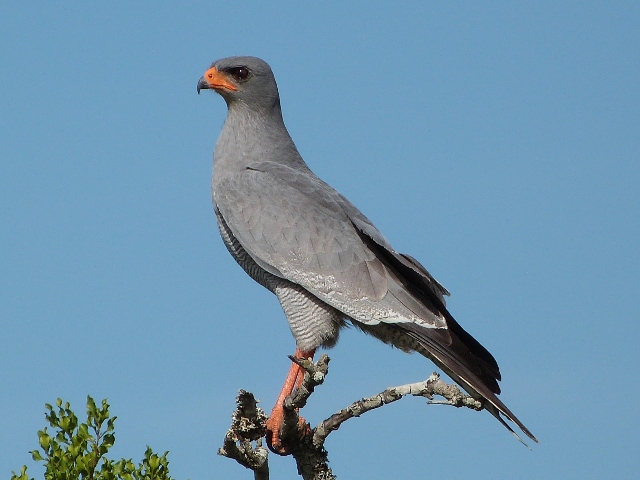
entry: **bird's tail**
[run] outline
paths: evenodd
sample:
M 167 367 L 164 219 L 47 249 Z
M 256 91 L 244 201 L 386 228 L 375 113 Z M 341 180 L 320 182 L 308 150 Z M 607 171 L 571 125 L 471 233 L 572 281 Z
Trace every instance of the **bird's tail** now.
M 414 322 L 403 322 L 386 325 L 387 329 L 398 330 L 405 336 L 411 337 L 417 343 L 418 351 L 436 363 L 455 381 L 470 394 L 476 398 L 483 401 L 484 407 L 521 441 L 523 441 L 504 420 L 501 415 L 514 423 L 530 438 L 537 443 L 537 439 L 504 404 L 497 396 L 500 392 L 498 382 L 501 378 L 498 364 L 492 355 L 474 338 L 460 326 L 446 308 L 443 296 L 449 293 L 429 273 L 418 261 L 407 255 L 399 254 L 378 242 L 355 222 L 354 227 L 362 240 L 375 255 L 399 281 L 409 293 L 436 315 L 446 320 L 448 329 L 426 328 Z M 382 326 L 368 327 L 362 325 L 361 328 L 388 343 L 396 344 L 392 339 L 393 335 L 384 335 L 375 331 Z M 397 346 L 402 347 L 401 341 Z
M 500 378 L 500 372 L 493 356 L 455 322 L 454 318 L 448 318 L 447 322 L 449 326 L 449 330 L 429 329 L 413 324 L 399 324 L 398 327 L 405 330 L 407 334 L 416 340 L 425 351 L 421 353 L 428 357 L 444 370 L 447 374 L 471 395 L 476 398 L 483 401 L 483 407 L 523 443 L 526 445 L 514 430 L 504 420 L 501 415 L 517 425 L 525 435 L 537 443 L 537 439 L 521 421 L 515 416 L 497 396 L 501 392 L 497 382 Z

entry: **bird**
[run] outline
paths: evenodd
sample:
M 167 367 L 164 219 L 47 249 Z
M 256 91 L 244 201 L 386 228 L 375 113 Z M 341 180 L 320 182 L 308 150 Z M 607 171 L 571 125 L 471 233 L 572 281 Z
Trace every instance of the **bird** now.
M 499 398 L 501 374 L 493 355 L 462 327 L 446 308 L 445 296 L 450 294 L 414 257 L 397 252 L 369 219 L 345 197 L 313 173 L 301 156 L 285 126 L 277 84 L 271 68 L 263 59 L 250 56 L 234 56 L 214 61 L 197 83 L 197 93 L 207 88 L 219 94 L 227 103 L 227 116 L 214 149 L 212 184 L 213 205 L 221 237 L 228 251 L 249 276 L 276 296 L 283 310 L 296 343 L 296 358 L 312 358 L 317 348 L 336 346 L 341 329 L 350 325 L 405 352 L 416 352 L 431 360 L 468 393 L 482 402 L 483 407 L 520 439 L 505 419 L 517 425 L 528 438 L 539 441 Z M 282 401 L 301 383 L 304 371 L 293 363 L 267 423 L 267 443 L 275 453 L 286 454 L 286 447 L 279 442 L 279 431 L 283 417 Z

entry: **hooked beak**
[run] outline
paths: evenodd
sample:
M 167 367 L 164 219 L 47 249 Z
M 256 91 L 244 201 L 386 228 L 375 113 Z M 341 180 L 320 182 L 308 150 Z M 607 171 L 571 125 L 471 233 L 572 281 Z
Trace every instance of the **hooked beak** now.
M 210 67 L 199 80 L 197 86 L 197 91 L 199 95 L 201 89 L 213 89 L 217 91 L 224 90 L 237 91 L 237 86 L 232 81 L 226 73 L 218 71 L 215 67 Z
M 199 80 L 197 84 L 197 93 L 200 94 L 201 89 L 208 89 L 210 88 L 204 76 L 202 76 Z

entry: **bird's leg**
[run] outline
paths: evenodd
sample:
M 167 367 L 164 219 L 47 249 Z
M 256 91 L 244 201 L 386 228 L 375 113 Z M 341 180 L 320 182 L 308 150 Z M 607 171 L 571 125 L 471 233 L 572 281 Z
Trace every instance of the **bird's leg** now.
M 266 428 L 267 432 L 266 436 L 267 444 L 273 452 L 281 455 L 285 455 L 289 453 L 288 449 L 282 444 L 280 437 L 281 429 L 284 419 L 284 410 L 283 405 L 284 401 L 295 389 L 299 387 L 303 380 L 305 372 L 304 369 L 297 364 L 292 362 L 292 364 L 283 386 L 270 415 L 266 423 Z M 297 348 L 295 353 L 295 357 L 305 359 L 314 357 L 315 350 L 307 351 L 303 351 Z M 299 417 L 299 424 L 303 429 L 306 422 L 302 417 Z

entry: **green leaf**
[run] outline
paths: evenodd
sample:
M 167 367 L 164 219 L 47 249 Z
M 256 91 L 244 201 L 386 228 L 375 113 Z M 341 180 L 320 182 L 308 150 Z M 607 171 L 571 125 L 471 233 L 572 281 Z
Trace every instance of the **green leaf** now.
M 49 451 L 49 447 L 51 442 L 51 438 L 48 434 L 45 426 L 45 429 L 38 432 L 39 441 L 40 445 L 45 452 Z
M 29 478 L 27 474 L 27 466 L 23 466 L 21 469 L 19 474 L 16 474 L 13 470 L 12 473 L 11 480 L 29 480 Z

